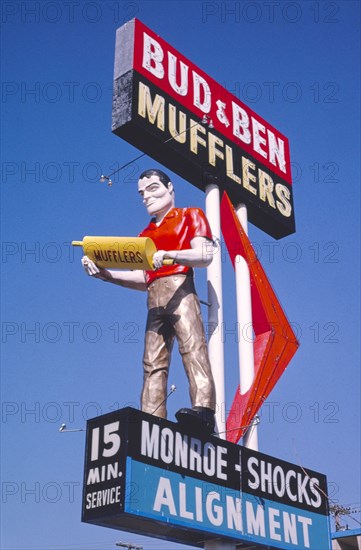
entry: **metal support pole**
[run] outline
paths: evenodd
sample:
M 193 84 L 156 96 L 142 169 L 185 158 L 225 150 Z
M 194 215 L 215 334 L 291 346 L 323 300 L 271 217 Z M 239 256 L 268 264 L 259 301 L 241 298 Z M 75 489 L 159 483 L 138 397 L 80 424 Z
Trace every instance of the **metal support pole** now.
M 209 541 L 205 543 L 204 548 L 206 550 L 233 550 L 237 549 L 235 543 L 217 540 L 213 540 L 215 541 Z
M 237 317 L 240 334 L 238 347 L 239 353 L 240 385 L 240 390 L 241 394 L 245 394 L 250 388 L 254 379 L 254 353 L 251 294 L 250 275 L 249 269 L 247 263 L 243 257 L 238 255 L 235 262 L 236 282 L 237 310 Z M 257 427 L 254 423 L 247 431 L 243 438 L 243 445 L 254 450 L 258 450 L 258 432 Z M 236 209 L 237 216 L 245 232 L 248 236 L 248 228 L 247 209 L 245 205 L 241 204 Z
M 210 305 L 208 309 L 208 335 L 209 333 L 208 346 L 209 354 L 216 390 L 216 413 L 217 431 L 221 432 L 220 437 L 226 440 L 225 413 L 225 395 L 224 372 L 224 353 L 222 337 L 223 323 L 222 271 L 221 245 L 220 202 L 220 192 L 218 186 L 214 184 L 209 184 L 206 188 L 206 214 L 209 221 L 213 236 L 217 244 L 217 248 L 213 257 L 213 262 L 207 267 L 208 291 L 208 301 Z

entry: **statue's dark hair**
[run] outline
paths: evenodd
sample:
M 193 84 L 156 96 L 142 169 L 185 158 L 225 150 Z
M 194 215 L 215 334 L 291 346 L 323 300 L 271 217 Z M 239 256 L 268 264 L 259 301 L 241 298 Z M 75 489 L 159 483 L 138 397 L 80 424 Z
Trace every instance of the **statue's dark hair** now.
M 162 171 L 158 169 L 149 169 L 144 171 L 140 174 L 139 179 L 145 178 L 149 178 L 152 176 L 158 176 L 160 181 L 162 182 L 165 187 L 168 187 L 168 185 L 171 181 L 169 177 Z

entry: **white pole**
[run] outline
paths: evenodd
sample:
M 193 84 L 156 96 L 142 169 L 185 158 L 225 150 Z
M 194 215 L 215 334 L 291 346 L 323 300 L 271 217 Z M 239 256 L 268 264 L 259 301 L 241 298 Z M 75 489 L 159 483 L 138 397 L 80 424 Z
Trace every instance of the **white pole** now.
M 210 359 L 216 390 L 216 398 L 217 408 L 216 413 L 217 431 L 220 432 L 219 438 L 226 439 L 226 420 L 225 397 L 224 370 L 223 320 L 222 268 L 221 233 L 220 206 L 220 192 L 218 186 L 214 184 L 209 184 L 206 188 L 206 212 L 211 228 L 213 237 L 216 241 L 218 246 L 213 257 L 213 261 L 207 269 L 208 289 L 208 301 L 210 305 L 208 309 L 208 329 L 209 337 L 208 346 Z M 236 544 L 215 539 L 204 543 L 204 550 L 236 550 Z
M 208 335 L 209 333 L 208 346 L 209 354 L 216 390 L 216 415 L 217 431 L 220 432 L 220 437 L 226 440 L 225 413 L 225 395 L 224 372 L 224 354 L 222 333 L 223 329 L 223 312 L 222 279 L 221 234 L 220 211 L 220 192 L 218 186 L 214 184 L 209 184 L 206 188 L 206 214 L 209 221 L 213 236 L 218 245 L 214 255 L 212 263 L 207 267 L 208 292 L 208 301 L 210 305 L 208 309 Z
M 238 204 L 236 208 L 236 213 L 239 220 L 242 226 L 242 227 L 248 237 L 248 221 L 247 208 L 245 204 Z
M 239 355 L 240 383 L 240 390 L 242 395 L 246 393 L 250 388 L 254 379 L 254 359 L 253 336 L 252 312 L 250 274 L 247 263 L 242 256 L 237 255 L 235 262 L 236 284 L 237 316 L 239 331 L 239 341 L 238 345 Z M 243 438 L 243 445 L 254 450 L 258 450 L 258 433 L 257 426 L 254 422 Z M 240 204 L 236 209 L 237 216 L 245 232 L 248 236 L 248 228 L 247 209 L 244 204 Z

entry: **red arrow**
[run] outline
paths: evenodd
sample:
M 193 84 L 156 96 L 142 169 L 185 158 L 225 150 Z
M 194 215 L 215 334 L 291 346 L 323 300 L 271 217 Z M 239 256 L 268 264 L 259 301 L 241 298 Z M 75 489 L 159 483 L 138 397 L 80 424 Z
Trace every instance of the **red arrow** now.
M 224 191 L 221 203 L 221 223 L 223 235 L 233 266 L 237 255 L 243 256 L 247 263 L 250 271 L 253 327 L 255 335 L 254 347 L 255 373 L 252 385 L 248 392 L 242 395 L 238 386 L 231 409 L 227 418 L 227 439 L 235 443 L 243 436 L 246 429 L 286 368 L 297 349 L 299 345 L 295 335 L 249 240 L 238 219 L 227 193 Z

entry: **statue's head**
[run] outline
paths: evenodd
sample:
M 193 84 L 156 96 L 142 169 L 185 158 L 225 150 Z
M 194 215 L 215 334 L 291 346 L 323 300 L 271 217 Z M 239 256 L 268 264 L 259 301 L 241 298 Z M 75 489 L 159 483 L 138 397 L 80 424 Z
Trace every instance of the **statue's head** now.
M 149 215 L 154 216 L 158 219 L 161 219 L 170 209 L 174 207 L 174 189 L 169 177 L 165 173 L 158 169 L 148 169 L 140 174 L 138 185 L 138 190 L 143 199 L 143 202 L 147 209 Z

